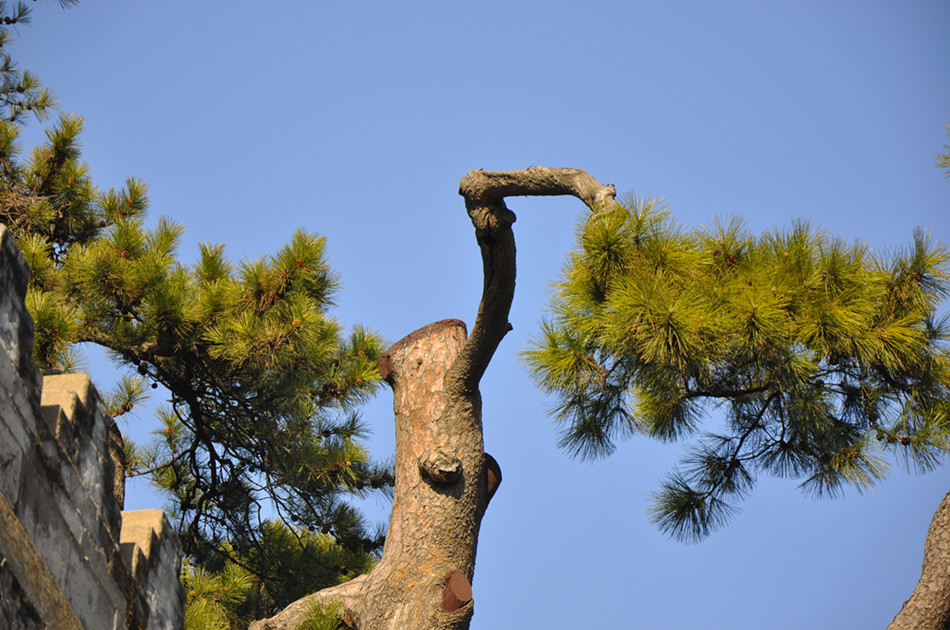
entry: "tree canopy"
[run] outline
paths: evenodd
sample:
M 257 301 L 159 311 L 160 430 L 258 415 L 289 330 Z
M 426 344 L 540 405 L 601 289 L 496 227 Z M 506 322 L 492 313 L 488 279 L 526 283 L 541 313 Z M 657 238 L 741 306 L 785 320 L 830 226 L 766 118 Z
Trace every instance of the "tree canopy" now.
M 125 443 L 127 475 L 147 475 L 168 497 L 167 506 L 188 555 L 200 570 L 217 571 L 236 563 L 258 580 L 249 619 L 275 610 L 303 594 L 367 571 L 383 543 L 383 533 L 367 525 L 349 499 L 391 489 L 392 478 L 388 464 L 373 462 L 363 442 L 367 431 L 356 410 L 379 386 L 377 362 L 385 343 L 378 335 L 358 325 L 347 331 L 331 314 L 339 281 L 325 257 L 325 238 L 301 229 L 273 256 L 235 264 L 228 260 L 221 245 L 201 244 L 199 259 L 189 266 L 178 260 L 177 246 L 184 227 L 162 218 L 148 228 L 146 183 L 130 177 L 122 189 L 100 190 L 81 157 L 82 118 L 64 113 L 46 131 L 46 141 L 24 155 L 18 138 L 29 113 L 44 119 L 56 101 L 31 73 L 19 71 L 3 50 L 10 31 L 1 28 L 0 49 L 4 55 L 0 95 L 10 114 L 0 122 L 0 218 L 11 230 L 32 270 L 26 305 L 35 323 L 34 360 L 47 373 L 72 371 L 81 365 L 82 344 L 96 344 L 128 371 L 113 391 L 104 392 L 110 413 L 117 418 L 134 410 L 152 388 L 165 387 L 169 404 L 157 408 L 158 430 L 149 444 Z M 27 15 L 20 4 L 4 23 L 20 23 Z
M 653 498 L 653 517 L 662 530 L 677 538 L 696 541 L 727 520 L 760 473 L 802 479 L 802 489 L 817 495 L 836 495 L 847 485 L 862 491 L 886 474 L 888 453 L 912 470 L 931 470 L 950 449 L 948 333 L 946 317 L 938 317 L 937 308 L 950 289 L 947 249 L 918 228 L 909 247 L 884 255 L 859 242 L 848 243 L 799 220 L 788 228 L 752 235 L 737 217 L 690 231 L 675 224 L 661 199 L 634 197 L 610 210 L 593 214 L 579 230 L 576 247 L 551 299 L 550 313 L 525 358 L 538 385 L 555 396 L 553 414 L 562 429 L 560 445 L 583 459 L 610 454 L 618 438 L 640 433 L 662 440 L 691 439 L 690 450 Z

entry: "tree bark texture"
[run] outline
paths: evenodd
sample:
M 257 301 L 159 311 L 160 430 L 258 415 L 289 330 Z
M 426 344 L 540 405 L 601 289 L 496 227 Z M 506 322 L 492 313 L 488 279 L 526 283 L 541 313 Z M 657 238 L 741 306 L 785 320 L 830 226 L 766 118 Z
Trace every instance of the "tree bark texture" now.
M 511 327 L 507 321 L 515 286 L 515 244 L 511 228 L 516 216 L 504 205 L 506 196 L 543 195 L 574 195 L 596 212 L 615 206 L 613 186 L 603 186 L 582 170 L 533 167 L 521 171 L 495 172 L 473 171 L 461 180 L 460 191 L 475 229 L 483 261 L 484 289 L 471 335 L 467 337 L 464 322 L 446 319 L 417 330 L 393 345 L 380 360 L 380 373 L 393 389 L 396 432 L 395 492 L 386 543 L 381 560 L 369 574 L 298 600 L 270 619 L 254 622 L 250 630 L 290 630 L 302 627 L 313 607 L 342 606 L 342 617 L 349 626 L 360 630 L 467 630 L 473 612 L 472 587 L 479 526 L 490 499 L 501 480 L 501 471 L 494 459 L 484 453 L 479 382 L 501 340 Z
M 948 492 L 937 509 L 930 526 L 925 544 L 924 556 L 921 576 L 913 592 L 886 630 L 947 630 L 950 626 L 950 492 Z

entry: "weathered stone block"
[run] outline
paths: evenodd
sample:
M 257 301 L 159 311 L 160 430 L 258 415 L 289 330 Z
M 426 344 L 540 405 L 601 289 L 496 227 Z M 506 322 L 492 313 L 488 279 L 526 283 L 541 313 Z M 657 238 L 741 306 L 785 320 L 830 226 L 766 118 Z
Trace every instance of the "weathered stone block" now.
M 33 321 L 25 309 L 24 300 L 31 272 L 6 226 L 0 224 L 0 350 L 6 354 L 13 369 L 26 386 L 38 395 L 40 374 L 32 360 L 33 336 Z
M 42 413 L 57 440 L 77 471 L 78 475 L 113 537 L 118 538 L 121 520 L 120 509 L 115 500 L 114 483 L 116 472 L 109 448 L 109 431 L 112 421 L 107 415 L 98 393 L 87 376 L 83 374 L 46 376 L 43 380 Z
M 133 582 L 136 586 L 137 609 L 146 613 L 151 628 L 182 627 L 185 596 L 179 580 L 181 565 L 181 547 L 177 536 L 162 511 L 158 510 L 123 511 L 123 521 L 121 543 L 122 554 L 131 572 Z M 179 588 L 170 591 L 168 584 L 177 583 Z
M 0 628 L 19 628 L 23 630 L 43 630 L 47 627 L 40 614 L 36 609 L 14 573 L 6 561 L 0 561 Z
M 22 418 L 16 411 L 4 407 L 0 403 L 0 493 L 4 494 L 10 502 L 15 504 L 18 496 L 21 474 L 23 466 L 23 454 L 27 449 L 26 439 L 28 435 L 22 428 Z
M 44 559 L 37 549 L 33 539 L 21 522 L 11 504 L 0 494 L 0 554 L 3 558 L 3 566 L 12 573 L 11 585 L 15 580 L 26 601 L 13 599 L 9 602 L 11 606 L 33 612 L 43 620 L 45 625 L 56 628 L 76 628 L 81 627 L 69 601 L 64 597 L 60 584 L 53 575 Z M 14 622 L 8 627 L 16 627 L 19 622 L 14 613 L 6 608 L 7 599 L 0 599 L 4 604 L 4 616 L 14 615 Z M 30 627 L 31 620 L 28 618 L 23 625 Z

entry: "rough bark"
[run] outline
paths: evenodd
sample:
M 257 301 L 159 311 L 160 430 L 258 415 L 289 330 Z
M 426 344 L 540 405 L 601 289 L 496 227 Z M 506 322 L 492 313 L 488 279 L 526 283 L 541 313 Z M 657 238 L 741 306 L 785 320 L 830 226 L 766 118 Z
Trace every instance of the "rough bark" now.
M 921 576 L 913 592 L 886 630 L 947 630 L 950 626 L 950 492 L 948 492 L 937 509 L 930 526 L 925 544 L 924 557 Z
M 496 172 L 473 171 L 461 180 L 460 189 L 481 250 L 484 272 L 483 292 L 472 334 L 466 338 L 465 324 L 458 320 L 440 321 L 413 332 L 390 348 L 380 361 L 380 374 L 393 388 L 396 432 L 395 494 L 384 553 L 378 564 L 369 574 L 298 600 L 270 619 L 254 622 L 250 630 L 289 630 L 301 627 L 314 606 L 326 608 L 341 603 L 344 622 L 360 630 L 465 630 L 474 611 L 471 588 L 480 523 L 490 499 L 502 478 L 496 461 L 484 452 L 478 383 L 499 343 L 511 328 L 508 317 L 515 286 L 515 244 L 511 228 L 516 216 L 504 205 L 506 196 L 543 195 L 574 195 L 595 212 L 615 206 L 613 186 L 603 186 L 582 170 L 532 167 L 522 171 Z

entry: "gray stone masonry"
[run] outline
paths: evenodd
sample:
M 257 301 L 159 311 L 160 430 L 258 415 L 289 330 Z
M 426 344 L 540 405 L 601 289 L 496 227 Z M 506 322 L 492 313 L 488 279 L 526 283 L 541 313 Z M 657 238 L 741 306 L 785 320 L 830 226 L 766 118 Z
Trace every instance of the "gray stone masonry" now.
M 0 224 L 0 628 L 174 630 L 183 627 L 184 594 L 179 580 L 181 545 L 161 510 L 122 512 L 115 486 L 116 468 L 109 445 L 113 424 L 88 376 L 77 374 L 42 377 L 32 359 L 33 323 L 24 305 L 30 271 L 6 227 Z

